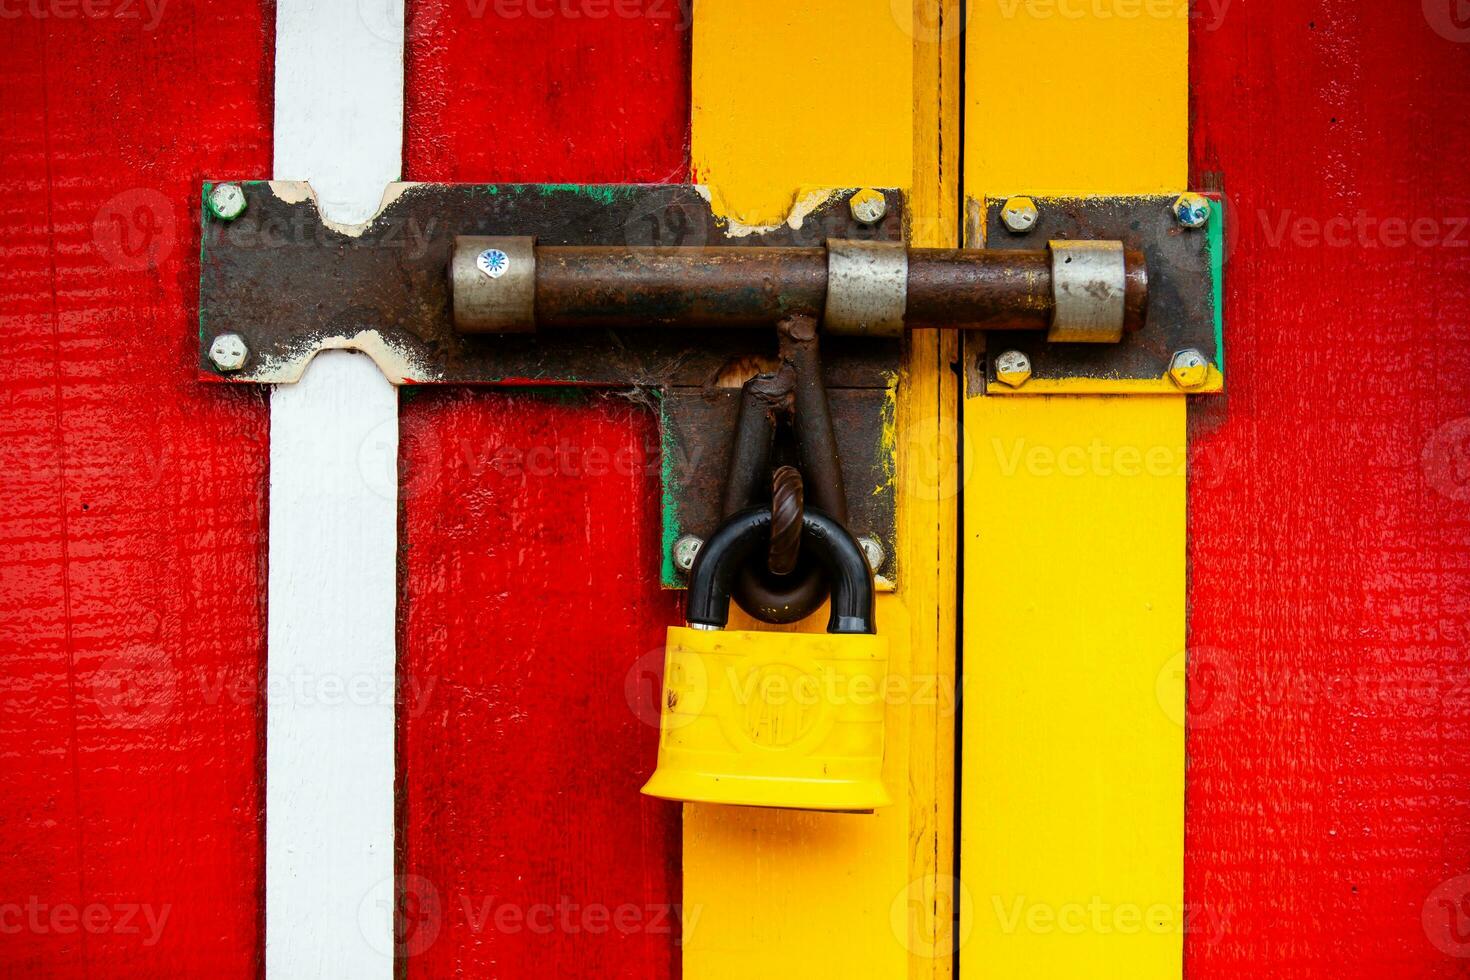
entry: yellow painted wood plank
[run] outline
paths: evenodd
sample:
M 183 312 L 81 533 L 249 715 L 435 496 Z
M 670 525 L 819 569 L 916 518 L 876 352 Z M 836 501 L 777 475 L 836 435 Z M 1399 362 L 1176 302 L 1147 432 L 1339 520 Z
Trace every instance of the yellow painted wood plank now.
M 1164 396 L 1059 396 L 1027 399 L 972 398 L 965 407 L 966 434 L 973 463 L 965 511 L 964 672 L 967 678 L 962 757 L 962 874 L 974 924 L 961 952 L 962 978 L 1031 978 L 1124 977 L 1148 980 L 1180 976 L 1184 776 L 1183 713 L 1181 685 L 1160 696 L 1159 675 L 1184 646 L 1185 566 L 1184 416 L 1181 399 Z
M 692 65 L 692 148 L 694 179 L 713 189 L 717 211 L 748 224 L 772 224 L 785 220 L 797 189 L 807 186 L 908 186 L 913 169 L 913 63 L 912 14 L 887 0 L 788 2 L 777 0 L 700 0 L 694 12 Z
M 837 815 L 686 805 L 684 815 L 684 905 L 699 910 L 698 926 L 685 939 L 684 972 L 692 980 L 762 977 L 950 977 L 949 901 L 952 858 L 953 696 L 957 393 L 951 370 L 956 338 L 930 333 L 907 344 L 900 378 L 894 435 L 898 457 L 899 581 L 897 592 L 878 596 L 879 630 L 891 639 L 891 672 L 906 682 L 888 706 L 884 778 L 896 804 L 871 815 Z M 807 0 L 701 0 L 695 7 L 693 67 L 693 148 L 696 179 L 710 185 L 716 210 L 747 225 L 782 222 L 803 188 L 815 186 L 910 186 L 915 244 L 946 245 L 958 242 L 958 0 L 916 0 L 913 12 L 896 0 Z M 950 13 L 947 32 L 939 11 Z
M 1063 195 L 1165 193 L 1184 189 L 1187 175 L 1188 84 L 1187 73 L 1189 0 L 975 0 L 969 6 L 966 88 L 966 174 L 971 196 L 1020 193 Z
M 1184 749 L 1182 686 L 1160 685 L 1160 676 L 1185 644 L 1185 398 L 1136 394 L 1124 396 L 969 397 L 963 409 L 966 456 L 972 466 L 965 491 L 963 669 L 967 679 L 961 754 L 961 978 L 1177 980 L 1182 974 Z M 1187 6 L 1183 0 L 1075 4 L 1065 0 L 997 0 L 973 5 L 967 44 L 966 191 L 974 199 L 1019 191 L 1041 194 L 1127 194 L 1181 191 L 1187 179 Z
M 958 500 L 962 479 L 958 448 L 959 380 L 953 368 L 959 363 L 960 339 L 955 331 L 912 335 L 906 361 L 906 378 L 911 390 L 900 400 L 899 430 L 903 435 L 900 529 L 908 573 L 919 576 L 903 600 L 916 611 L 918 621 L 909 631 L 911 669 L 916 675 L 933 674 L 952 692 L 951 700 L 909 707 L 909 878 L 900 899 L 890 905 L 890 927 L 905 931 L 909 979 L 949 980 L 953 976 L 955 876 L 954 801 L 959 682 L 956 677 L 958 573 Z M 913 36 L 913 178 L 910 192 L 912 245 L 951 246 L 961 244 L 962 209 L 958 207 L 963 73 L 962 0 L 914 0 L 907 31 Z

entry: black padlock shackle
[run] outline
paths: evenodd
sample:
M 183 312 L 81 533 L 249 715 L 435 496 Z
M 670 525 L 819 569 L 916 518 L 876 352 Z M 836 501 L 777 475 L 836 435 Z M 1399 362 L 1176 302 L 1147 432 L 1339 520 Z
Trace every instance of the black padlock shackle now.
M 700 548 L 690 573 L 685 621 L 691 626 L 719 629 L 727 625 L 732 587 L 746 560 L 757 550 L 768 546 L 772 516 L 769 508 L 755 507 L 740 511 L 725 521 Z M 818 510 L 807 509 L 803 516 L 802 545 L 824 565 L 831 583 L 831 613 L 827 632 L 837 634 L 870 634 L 875 632 L 873 576 L 860 546 L 850 532 L 834 519 Z

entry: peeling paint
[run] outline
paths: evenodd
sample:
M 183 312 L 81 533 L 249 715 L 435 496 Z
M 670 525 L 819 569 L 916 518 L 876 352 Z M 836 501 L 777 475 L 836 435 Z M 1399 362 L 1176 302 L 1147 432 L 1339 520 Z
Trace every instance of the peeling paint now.
M 376 210 L 371 217 L 360 223 L 343 223 L 327 218 L 323 212 L 316 194 L 308 181 L 279 181 L 273 180 L 266 182 L 272 194 L 284 203 L 295 204 L 310 201 L 317 209 L 318 215 L 323 225 L 331 230 L 350 237 L 360 237 L 389 206 L 418 185 L 413 182 L 394 182 L 387 184 Z
M 262 361 L 238 379 L 257 383 L 290 384 L 299 381 L 313 358 L 323 350 L 338 349 L 355 350 L 369 356 L 391 384 L 428 383 L 442 380 L 442 371 L 390 342 L 378 330 L 363 330 L 352 336 L 335 336 L 324 338 L 310 347 L 288 357 Z
M 661 542 L 660 581 L 663 588 L 682 588 L 684 583 L 673 562 L 673 545 L 681 533 L 678 508 L 678 495 L 676 485 L 681 470 L 679 447 L 673 436 L 674 428 L 665 410 L 664 392 L 660 389 L 653 392 L 659 403 L 659 423 L 661 482 L 662 494 L 660 503 L 661 521 Z
M 737 215 L 736 210 L 718 188 L 702 184 L 696 186 L 696 190 L 709 204 L 727 237 L 740 238 L 769 233 L 784 227 L 794 230 L 799 230 L 808 216 L 843 192 L 840 188 L 824 188 L 801 187 L 794 192 L 788 205 L 785 218 L 772 223 L 760 223 L 759 218 L 749 219 Z
M 880 446 L 879 459 L 882 465 L 885 481 L 874 488 L 873 495 L 878 496 L 892 489 L 896 492 L 898 441 L 898 398 L 899 376 L 896 371 L 890 378 L 882 408 L 882 425 L 880 433 Z
M 548 196 L 557 193 L 569 193 L 585 197 L 610 206 L 614 204 L 620 199 L 625 199 L 636 193 L 636 185 L 596 184 L 543 184 L 533 185 L 542 196 Z

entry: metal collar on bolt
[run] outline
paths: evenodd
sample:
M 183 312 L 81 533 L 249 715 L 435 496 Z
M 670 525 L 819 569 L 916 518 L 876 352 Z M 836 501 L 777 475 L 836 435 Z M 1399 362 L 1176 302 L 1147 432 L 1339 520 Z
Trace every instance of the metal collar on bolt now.
M 535 331 L 536 241 L 530 237 L 488 237 L 462 236 L 456 239 L 450 263 L 450 279 L 455 323 L 461 331 L 469 333 L 510 333 Z
M 1117 343 L 1122 339 L 1125 325 L 1125 300 L 1127 285 L 1127 266 L 1123 244 L 1117 241 L 1075 241 L 1055 240 L 1050 243 L 1054 312 L 1047 340 L 1060 343 Z
M 825 330 L 837 334 L 896 337 L 902 336 L 908 299 L 908 248 L 902 242 L 871 242 L 832 239 L 827 242 L 828 264 L 827 294 L 823 322 Z

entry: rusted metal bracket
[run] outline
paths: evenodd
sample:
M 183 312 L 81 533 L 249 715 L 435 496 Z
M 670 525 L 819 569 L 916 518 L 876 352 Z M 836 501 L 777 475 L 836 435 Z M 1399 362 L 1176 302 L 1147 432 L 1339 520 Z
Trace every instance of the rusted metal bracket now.
M 824 337 L 820 382 L 828 394 L 852 533 L 874 543 L 870 555 L 896 554 L 892 417 L 903 338 L 908 330 L 942 327 L 1009 332 L 1007 340 L 971 363 L 971 391 L 1218 390 L 1219 225 L 1203 198 L 1016 199 L 973 208 L 970 249 L 909 249 L 903 195 L 895 189 L 807 193 L 780 226 L 740 227 L 715 216 L 702 187 L 664 185 L 391 185 L 375 218 L 351 227 L 322 220 L 310 187 L 297 181 L 205 185 L 202 231 L 199 365 L 207 380 L 291 384 L 320 349 L 351 348 L 369 354 L 394 384 L 459 384 L 634 389 L 661 407 L 664 583 L 681 584 L 675 546 L 684 536 L 706 537 L 717 525 L 742 383 L 778 364 L 776 322 L 794 317 L 819 325 Z M 887 558 L 877 561 L 880 587 L 892 585 L 895 571 Z
M 969 203 L 967 243 L 991 251 L 1032 251 L 1048 243 L 1114 241 L 1145 256 L 1149 285 L 1144 329 L 1125 334 L 1117 344 L 1051 342 L 1043 335 L 1014 334 L 968 345 L 967 386 L 969 394 L 1014 395 L 1076 393 L 1209 394 L 1224 391 L 1221 297 L 1226 241 L 1226 217 L 1220 200 L 1189 192 L 1182 195 L 1131 197 L 998 197 Z
M 392 185 L 377 216 L 360 227 L 325 223 L 305 183 L 263 182 L 205 186 L 202 230 L 199 366 L 203 379 L 228 382 L 291 383 L 319 350 L 353 348 L 371 355 L 393 383 L 586 388 L 641 392 L 660 411 L 663 519 L 662 582 L 670 588 L 684 584 L 671 552 L 682 535 L 709 536 L 720 523 L 722 494 L 743 381 L 778 364 L 775 319 L 762 331 L 717 325 L 695 331 L 641 329 L 638 323 L 570 323 L 552 333 L 468 334 L 455 328 L 449 267 L 457 236 L 519 236 L 546 248 L 603 246 L 806 251 L 824 248 L 828 240 L 900 244 L 906 238 L 904 197 L 898 190 L 881 191 L 882 208 L 849 206 L 856 189 L 806 195 L 785 223 L 767 228 L 736 227 L 715 216 L 701 187 L 660 185 Z M 853 534 L 877 541 L 887 556 L 895 555 L 894 449 L 891 431 L 902 341 L 892 337 L 836 336 L 824 339 L 822 373 L 830 402 Z M 880 588 L 892 586 L 896 576 L 891 557 L 877 569 Z

